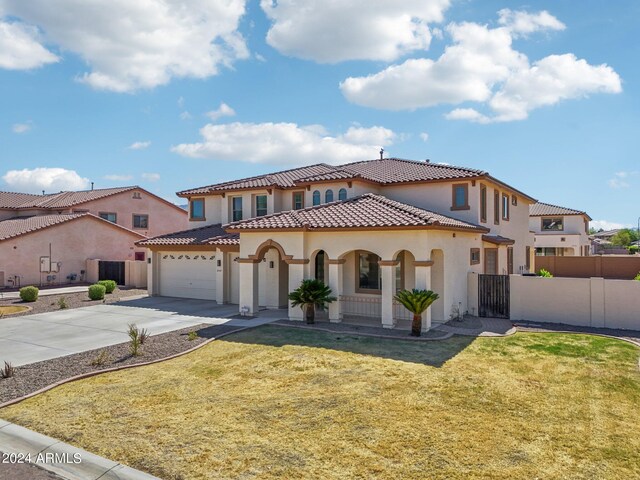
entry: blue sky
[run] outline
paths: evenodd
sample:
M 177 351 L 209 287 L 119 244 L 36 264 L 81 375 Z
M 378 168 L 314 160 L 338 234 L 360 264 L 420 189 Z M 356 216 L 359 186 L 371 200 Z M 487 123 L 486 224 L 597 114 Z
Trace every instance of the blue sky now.
M 542 201 L 585 210 L 601 225 L 635 224 L 640 213 L 638 156 L 640 123 L 640 51 L 637 37 L 640 3 L 633 0 L 611 2 L 562 0 L 530 2 L 472 0 L 340 1 L 146 0 L 142 2 L 95 0 L 83 4 L 70 0 L 0 0 L 0 189 L 38 192 L 87 187 L 90 180 L 98 187 L 138 184 L 178 203 L 174 191 L 315 162 L 339 163 L 376 157 L 382 145 L 389 156 L 436 161 L 482 169 Z

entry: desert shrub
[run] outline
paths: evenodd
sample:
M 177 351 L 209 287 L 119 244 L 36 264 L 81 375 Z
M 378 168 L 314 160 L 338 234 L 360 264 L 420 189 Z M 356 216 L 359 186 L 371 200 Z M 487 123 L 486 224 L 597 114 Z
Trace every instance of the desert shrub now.
M 634 280 L 639 281 L 640 281 L 640 273 L 639 273 L 635 276 Z
M 98 284 L 94 284 L 89 287 L 88 292 L 89 298 L 92 300 L 100 300 L 104 299 L 106 290 L 106 286 Z
M 635 254 L 639 253 L 640 249 L 640 246 L 636 245 L 630 245 L 632 246 L 628 247 L 629 254 Z
M 94 366 L 101 366 L 108 362 L 109 358 L 108 352 L 104 349 L 102 349 L 95 358 L 91 361 L 91 365 Z
M 549 271 L 543 268 L 538 271 L 537 276 L 542 277 L 548 278 L 552 278 L 554 276 Z
M 5 361 L 4 363 L 4 367 L 0 371 L 0 377 L 3 378 L 9 378 L 14 377 L 15 373 L 15 367 L 9 362 Z
M 139 336 L 140 342 L 143 346 L 149 337 L 149 333 L 148 330 L 143 328 L 139 330 Z
M 190 331 L 188 334 L 188 340 L 191 341 L 196 340 L 198 337 L 198 333 L 195 331 Z
M 32 286 L 27 286 L 20 289 L 19 294 L 21 299 L 26 302 L 34 302 L 38 299 L 39 291 L 38 287 Z
M 111 280 L 101 280 L 97 282 L 97 284 L 102 285 L 106 288 L 106 294 L 110 294 L 115 290 L 117 285 L 115 281 Z
M 65 298 L 63 297 L 62 297 L 58 300 L 57 304 L 60 309 L 64 309 L 68 308 L 68 306 Z
M 128 334 L 130 338 L 129 345 L 130 352 L 132 356 L 137 356 L 141 355 L 140 348 L 142 344 L 140 337 L 140 331 L 135 324 L 131 324 L 127 327 L 129 327 Z

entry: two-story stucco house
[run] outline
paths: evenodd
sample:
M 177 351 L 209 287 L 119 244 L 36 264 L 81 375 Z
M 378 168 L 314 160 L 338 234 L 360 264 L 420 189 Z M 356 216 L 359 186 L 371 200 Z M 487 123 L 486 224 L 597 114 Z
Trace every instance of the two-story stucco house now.
M 135 241 L 188 227 L 187 212 L 165 200 L 137 186 L 39 195 L 11 192 L 0 192 L 0 287 L 11 287 L 29 284 L 55 284 L 85 280 L 86 259 L 98 259 L 121 262 L 129 260 L 146 261 L 146 249 L 135 245 Z
M 567 256 L 586 256 L 590 254 L 591 243 L 589 239 L 589 223 L 591 219 L 586 212 L 539 202 L 530 206 L 530 214 L 529 227 L 535 236 L 534 242 L 536 250 L 536 255 Z
M 306 278 L 318 278 L 327 283 L 339 300 L 330 305 L 329 319 L 336 322 L 352 315 L 376 317 L 388 328 L 408 314 L 392 300 L 395 293 L 400 288 L 429 288 L 441 295 L 425 317 L 424 328 L 429 328 L 432 320 L 442 323 L 457 309 L 466 310 L 468 272 L 499 274 L 529 271 L 533 255 L 533 237 L 529 231 L 529 207 L 535 200 L 483 171 L 446 165 L 390 158 L 337 165 L 319 164 L 177 192 L 179 196 L 188 199 L 192 229 L 139 242 L 150 249 L 149 288 L 152 294 L 207 299 L 238 304 L 241 311 L 255 314 L 262 308 L 288 307 L 287 295 Z M 301 309 L 289 307 L 289 318 L 302 319 Z

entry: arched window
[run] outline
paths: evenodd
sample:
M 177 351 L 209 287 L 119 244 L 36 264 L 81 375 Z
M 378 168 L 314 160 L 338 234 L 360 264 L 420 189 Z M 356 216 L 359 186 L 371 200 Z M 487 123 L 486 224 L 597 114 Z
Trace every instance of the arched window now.
M 316 189 L 313 193 L 313 206 L 320 205 L 321 201 L 321 195 L 319 191 L 317 190 Z
M 326 256 L 325 252 L 322 250 L 316 254 L 315 261 L 314 272 L 315 270 L 315 279 L 321 281 L 325 283 L 325 276 L 324 272 L 325 268 L 325 260 Z
M 330 189 L 325 192 L 325 203 L 333 202 L 334 198 L 334 195 L 332 190 Z
M 338 198 L 340 201 L 348 199 L 347 198 L 347 190 L 344 188 L 339 189 Z

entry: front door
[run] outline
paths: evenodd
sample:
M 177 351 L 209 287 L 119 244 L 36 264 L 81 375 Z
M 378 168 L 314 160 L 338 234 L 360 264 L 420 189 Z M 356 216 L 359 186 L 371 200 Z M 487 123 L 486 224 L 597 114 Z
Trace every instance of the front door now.
M 484 273 L 487 274 L 494 275 L 498 274 L 498 248 L 485 248 L 484 251 L 485 264 L 484 267 Z

